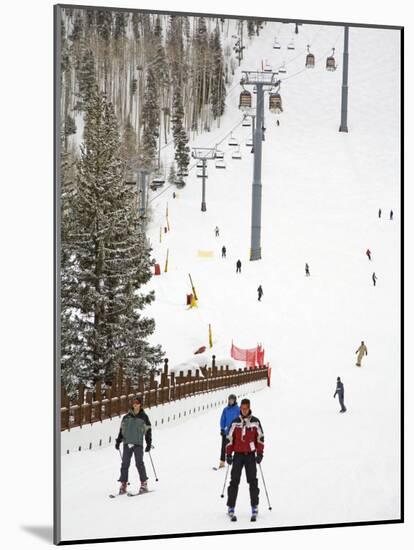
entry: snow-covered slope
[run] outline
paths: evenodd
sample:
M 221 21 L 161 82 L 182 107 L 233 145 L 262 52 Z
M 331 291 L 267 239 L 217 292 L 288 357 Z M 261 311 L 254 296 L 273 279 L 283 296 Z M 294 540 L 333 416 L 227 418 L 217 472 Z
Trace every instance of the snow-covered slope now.
M 399 517 L 400 306 L 399 135 L 399 36 L 398 31 L 350 28 L 349 134 L 339 133 L 343 29 L 304 24 L 295 38 L 296 50 L 287 52 L 293 26 L 269 23 L 247 49 L 240 69 L 257 70 L 264 58 L 275 68 L 285 60 L 288 73 L 281 75 L 284 112 L 277 119 L 265 109 L 267 131 L 263 151 L 262 261 L 249 262 L 252 156 L 244 143 L 251 131 L 240 126 L 232 134 L 240 140 L 243 160 L 231 160 L 226 138 L 220 147 L 226 152 L 227 170 L 217 170 L 209 162 L 207 186 L 207 212 L 201 213 L 201 181 L 192 169 L 186 187 L 173 199 L 173 188 L 152 195 L 153 217 L 149 232 L 154 255 L 163 267 L 169 249 L 169 270 L 150 282 L 157 299 L 148 311 L 156 318 L 157 330 L 154 341 L 162 343 L 172 366 L 184 361 L 201 345 L 208 343 L 208 323 L 212 324 L 215 355 L 228 355 L 232 339 L 239 347 L 253 347 L 260 341 L 273 368 L 271 389 L 255 394 L 252 408 L 262 421 L 267 441 L 263 469 L 274 510 L 268 511 L 263 490 L 258 527 L 391 519 Z M 120 455 L 113 449 L 80 453 L 62 458 L 63 538 L 104 537 L 230 529 L 220 495 L 225 473 L 210 470 L 218 458 L 220 440 L 216 410 L 177 426 L 154 433 L 154 456 L 160 480 L 155 492 L 140 499 L 107 499 L 107 493 L 116 488 Z M 236 73 L 227 102 L 228 107 L 220 128 L 197 138 L 192 146 L 214 146 L 241 121 Z M 337 375 L 343 378 L 348 413 L 341 415 L 333 397 Z M 191 290 L 187 273 L 192 275 L 199 297 L 199 308 L 186 310 L 185 295 Z M 237 506 L 241 518 L 248 509 L 248 494 L 243 477 Z M 355 367 L 355 351 L 363 339 L 369 350 L 361 368 Z M 335 46 L 338 70 L 332 73 L 325 71 L 325 58 Z M 317 59 L 315 70 L 303 70 L 307 43 Z M 159 240 L 160 226 L 164 226 L 167 201 L 171 231 Z M 214 258 L 199 258 L 197 250 L 213 250 Z M 261 284 L 265 293 L 258 303 L 256 289 Z M 283 49 L 271 48 L 276 34 Z M 304 263 L 309 262 L 311 277 L 305 278 Z M 242 260 L 242 274 L 236 274 L 236 262 Z M 379 278 L 374 289 L 371 276 L 374 270 Z M 223 243 L 227 249 L 227 259 L 220 258 Z M 372 252 L 372 263 L 364 254 L 368 247 Z M 388 220 L 389 209 L 394 209 L 394 221 Z M 213 236 L 216 224 L 220 229 L 220 238 Z M 237 528 L 250 527 L 239 520 Z M 131 469 L 131 479 L 136 480 L 136 471 Z M 383 218 L 376 216 L 381 206 Z

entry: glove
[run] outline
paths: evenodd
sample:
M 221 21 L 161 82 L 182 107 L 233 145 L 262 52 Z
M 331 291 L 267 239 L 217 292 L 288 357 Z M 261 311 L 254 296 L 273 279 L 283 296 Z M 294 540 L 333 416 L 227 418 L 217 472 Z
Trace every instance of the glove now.
M 226 459 L 228 465 L 232 465 L 233 461 L 233 459 L 232 455 L 228 455 L 227 454 Z
M 259 464 L 260 464 L 263 459 L 263 454 L 259 453 L 256 456 L 256 463 Z
M 117 440 L 116 441 L 115 446 L 116 450 L 119 450 L 120 449 L 120 445 L 121 441 Z
M 145 448 L 145 452 L 150 452 L 151 448 L 151 443 L 148 443 Z
M 220 434 L 222 437 L 226 435 L 225 431 L 223 428 L 220 432 Z

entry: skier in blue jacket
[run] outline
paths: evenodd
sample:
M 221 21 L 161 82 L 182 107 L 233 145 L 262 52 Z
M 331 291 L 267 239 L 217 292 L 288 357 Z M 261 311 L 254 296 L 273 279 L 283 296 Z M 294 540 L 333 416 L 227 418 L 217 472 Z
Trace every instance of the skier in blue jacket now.
M 228 398 L 228 405 L 223 409 L 220 420 L 220 432 L 222 440 L 221 449 L 219 469 L 225 467 L 225 450 L 227 442 L 227 435 L 229 431 L 233 419 L 237 417 L 240 413 L 240 409 L 237 403 L 237 398 L 235 394 L 230 394 Z

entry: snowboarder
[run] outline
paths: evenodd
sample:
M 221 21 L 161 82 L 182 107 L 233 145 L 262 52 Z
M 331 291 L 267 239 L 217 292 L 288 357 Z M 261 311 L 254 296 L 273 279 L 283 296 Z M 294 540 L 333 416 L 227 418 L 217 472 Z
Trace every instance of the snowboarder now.
M 258 294 L 258 301 L 261 301 L 261 297 L 263 296 L 263 290 L 261 285 L 260 284 L 257 290 Z
M 361 367 L 361 363 L 362 359 L 366 354 L 367 356 L 367 348 L 364 342 L 365 341 L 361 341 L 361 344 L 355 353 L 358 354 L 357 357 L 357 361 L 356 366 Z
M 393 220 L 393 212 L 391 209 L 390 214 L 390 220 Z
M 229 466 L 232 466 L 231 473 L 231 480 L 228 489 L 228 494 L 227 503 L 229 516 L 233 518 L 235 508 L 239 485 L 243 468 L 244 466 L 246 473 L 246 478 L 249 485 L 250 496 L 250 500 L 252 511 L 252 517 L 257 515 L 259 500 L 259 491 L 257 475 L 257 464 L 260 464 L 263 458 L 264 446 L 264 436 L 261 424 L 258 418 L 253 416 L 250 407 L 250 400 L 245 398 L 241 400 L 240 409 L 240 415 L 232 421 L 227 438 L 228 442 L 226 448 L 226 459 Z
M 223 468 L 225 465 L 225 452 L 227 441 L 227 435 L 229 431 L 232 422 L 240 413 L 240 409 L 237 403 L 237 396 L 231 393 L 228 397 L 228 405 L 223 409 L 220 420 L 220 432 L 222 440 L 220 458 L 219 468 Z
M 310 275 L 309 266 L 307 262 L 305 265 L 305 273 L 308 278 Z
M 226 248 L 223 244 L 222 251 L 222 258 L 226 258 Z
M 147 482 L 148 478 L 143 459 L 143 441 L 145 436 L 145 452 L 151 451 L 152 437 L 152 433 L 150 420 L 142 407 L 142 398 L 136 395 L 132 401 L 132 409 L 122 418 L 120 430 L 116 441 L 115 448 L 119 450 L 121 442 L 123 442 L 123 448 L 120 478 L 121 485 L 119 490 L 119 494 L 124 494 L 127 492 L 128 472 L 132 456 L 134 454 L 141 484 L 139 489 L 139 493 L 148 492 Z
M 217 225 L 215 228 L 215 236 L 218 237 L 219 237 L 219 229 Z
M 371 251 L 368 249 L 367 248 L 366 254 L 369 260 L 371 261 Z
M 240 259 L 239 259 L 236 264 L 236 273 L 241 273 L 241 264 L 242 266 Z
M 336 389 L 335 393 L 333 397 L 335 398 L 337 394 L 341 407 L 340 413 L 343 413 L 347 411 L 346 407 L 344 403 L 344 386 L 340 378 L 341 377 L 337 377 L 337 382 Z
M 378 217 L 381 218 L 382 212 L 381 207 L 378 212 Z
M 374 271 L 372 275 L 373 285 L 376 286 L 377 277 Z

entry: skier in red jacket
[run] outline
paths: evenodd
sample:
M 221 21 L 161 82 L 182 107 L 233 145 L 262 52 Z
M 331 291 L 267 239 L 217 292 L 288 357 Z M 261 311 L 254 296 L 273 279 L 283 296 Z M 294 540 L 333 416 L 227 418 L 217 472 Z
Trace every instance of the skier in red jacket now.
M 234 516 L 234 512 L 243 466 L 246 471 L 246 478 L 249 485 L 252 516 L 257 516 L 259 497 L 259 492 L 257 474 L 257 465 L 263 460 L 264 442 L 264 436 L 261 424 L 258 418 L 253 416 L 250 407 L 250 403 L 249 399 L 242 399 L 240 407 L 240 415 L 235 418 L 232 422 L 227 436 L 228 442 L 226 449 L 226 459 L 228 464 L 232 465 L 231 476 L 231 481 L 228 488 L 228 497 L 227 501 L 228 513 L 231 517 Z

